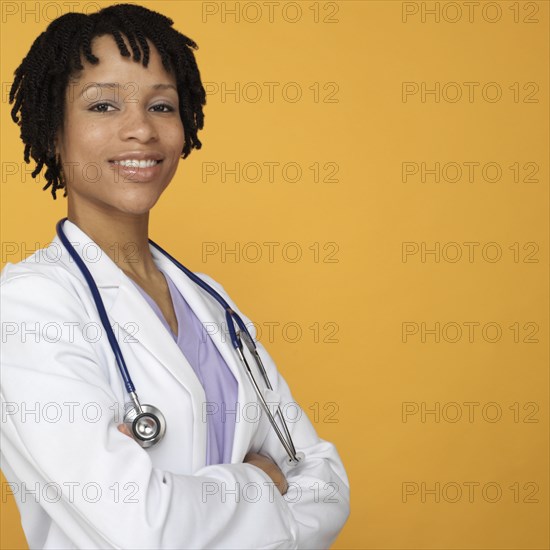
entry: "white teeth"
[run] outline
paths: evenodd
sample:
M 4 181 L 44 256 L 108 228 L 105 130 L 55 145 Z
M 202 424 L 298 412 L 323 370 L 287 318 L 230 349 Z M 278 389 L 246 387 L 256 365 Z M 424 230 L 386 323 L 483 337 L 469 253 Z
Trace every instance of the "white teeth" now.
M 140 160 L 130 159 L 132 160 L 113 161 L 113 163 L 128 167 L 145 168 L 155 166 L 160 161 L 152 160 Z

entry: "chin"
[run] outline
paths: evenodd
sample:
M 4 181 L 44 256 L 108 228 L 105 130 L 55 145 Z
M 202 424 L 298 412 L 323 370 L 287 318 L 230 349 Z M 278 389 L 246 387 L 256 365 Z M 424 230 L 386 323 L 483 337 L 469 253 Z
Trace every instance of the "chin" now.
M 113 204 L 114 208 L 127 214 L 140 215 L 144 214 L 148 212 L 154 207 L 158 200 L 158 196 L 153 200 L 140 200 L 132 201 L 128 200 L 117 204 Z

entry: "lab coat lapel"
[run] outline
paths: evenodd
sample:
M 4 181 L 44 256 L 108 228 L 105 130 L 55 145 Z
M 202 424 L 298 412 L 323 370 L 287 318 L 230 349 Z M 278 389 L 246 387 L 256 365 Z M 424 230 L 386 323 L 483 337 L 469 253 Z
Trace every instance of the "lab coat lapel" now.
M 100 247 L 75 224 L 66 220 L 63 229 L 68 239 L 86 263 L 99 289 L 107 312 L 120 331 L 114 335 L 120 338 L 134 339 L 132 345 L 143 345 L 189 392 L 194 412 L 193 447 L 193 470 L 197 469 L 204 465 L 206 442 L 206 424 L 201 421 L 202 405 L 206 398 L 204 390 L 193 369 L 169 333 L 134 284 Z M 255 394 L 225 330 L 225 315 L 222 306 L 151 244 L 149 249 L 158 268 L 167 273 L 204 327 L 209 329 L 210 336 L 238 382 L 238 399 L 235 430 L 231 462 L 242 462 L 255 425 L 242 414 L 245 404 L 256 401 Z M 77 265 L 69 255 L 56 234 L 53 242 L 62 252 L 65 263 L 79 278 L 83 277 Z M 130 375 L 132 367 L 127 364 Z
M 201 420 L 202 404 L 205 400 L 205 394 L 201 384 L 189 363 L 160 320 L 130 279 L 93 240 L 76 225 L 68 220 L 64 223 L 63 229 L 67 237 L 77 252 L 84 260 L 99 290 L 117 340 L 131 342 L 132 350 L 135 350 L 134 346 L 142 345 L 146 350 L 134 352 L 141 362 L 147 360 L 149 353 L 165 368 L 171 373 L 176 381 L 186 388 L 190 396 L 194 413 L 193 424 L 193 447 L 192 469 L 198 469 L 204 465 L 207 432 L 206 426 Z M 83 281 L 83 276 L 75 262 L 63 246 L 57 234 L 53 241 L 62 251 L 64 264 Z M 132 365 L 125 356 L 125 361 L 129 372 L 132 377 Z M 136 388 L 139 396 L 140 388 Z

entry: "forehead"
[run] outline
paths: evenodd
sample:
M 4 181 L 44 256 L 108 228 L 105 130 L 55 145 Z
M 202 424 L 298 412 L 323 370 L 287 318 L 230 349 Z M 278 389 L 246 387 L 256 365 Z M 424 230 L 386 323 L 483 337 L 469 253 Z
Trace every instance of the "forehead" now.
M 85 57 L 81 58 L 84 69 L 70 80 L 75 88 L 84 87 L 93 82 L 104 82 L 117 83 L 122 86 L 131 83 L 139 83 L 145 86 L 155 85 L 161 83 L 176 83 L 175 76 L 164 68 L 159 52 L 151 42 L 147 40 L 149 47 L 149 59 L 147 68 L 142 65 L 143 53 L 140 61 L 134 61 L 132 50 L 127 38 L 122 34 L 126 46 L 132 55 L 128 57 L 123 57 L 112 35 L 109 34 L 93 38 L 91 45 L 92 52 L 100 61 L 94 65 L 87 61 Z

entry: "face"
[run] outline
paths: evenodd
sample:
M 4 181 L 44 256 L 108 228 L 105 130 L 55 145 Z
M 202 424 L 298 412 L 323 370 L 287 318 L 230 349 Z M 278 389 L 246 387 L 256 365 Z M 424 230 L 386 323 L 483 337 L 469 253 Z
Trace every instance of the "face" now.
M 150 42 L 150 60 L 147 68 L 129 58 L 122 57 L 112 35 L 106 35 L 93 39 L 92 52 L 101 61 L 95 66 L 82 59 L 84 70 L 67 85 L 65 100 L 65 115 L 63 129 L 57 134 L 56 145 L 57 153 L 61 156 L 67 189 L 69 208 L 82 215 L 95 212 L 118 216 L 138 216 L 148 213 L 170 182 L 177 168 L 184 142 L 184 132 L 179 112 L 179 104 L 175 78 L 163 68 L 159 53 Z M 128 40 L 123 37 L 130 52 Z

